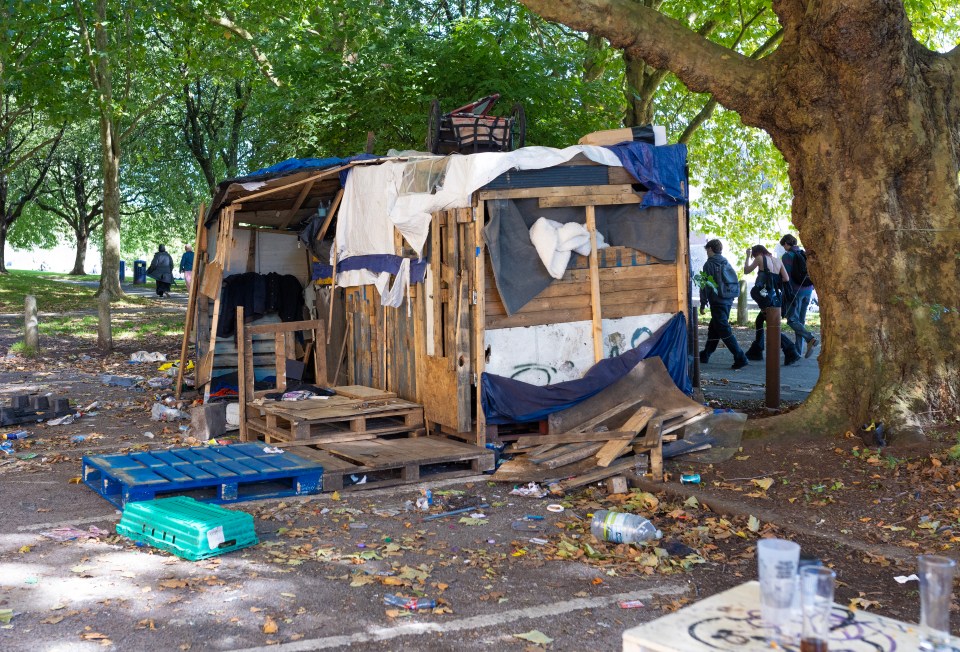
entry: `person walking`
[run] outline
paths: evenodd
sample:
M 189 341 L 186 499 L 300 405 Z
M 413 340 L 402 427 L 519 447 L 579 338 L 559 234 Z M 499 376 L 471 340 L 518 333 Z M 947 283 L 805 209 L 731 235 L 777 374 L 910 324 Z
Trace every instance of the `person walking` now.
M 704 314 L 706 305 L 709 304 L 711 317 L 708 327 L 707 340 L 703 349 L 699 354 L 700 363 L 707 364 L 712 354 L 718 347 L 721 340 L 734 356 L 733 369 L 739 369 L 748 365 L 747 360 L 732 331 L 729 321 L 729 317 L 733 301 L 739 296 L 739 283 L 736 273 L 722 254 L 722 243 L 716 238 L 706 243 L 705 247 L 708 257 L 703 267 L 703 274 L 712 279 L 713 285 L 704 282 L 700 290 L 700 314 Z
M 744 265 L 744 275 L 758 268 L 757 278 L 750 294 L 760 311 L 755 323 L 756 336 L 745 356 L 751 360 L 762 360 L 764 347 L 764 326 L 766 318 L 765 311 L 767 307 L 781 307 L 783 303 L 783 284 L 789 282 L 789 277 L 781 261 L 762 245 L 756 245 L 748 249 Z M 800 357 L 793 342 L 781 331 L 780 343 L 784 356 L 784 367 L 794 364 Z
M 802 347 L 801 341 L 806 341 L 806 351 L 804 357 L 809 358 L 813 353 L 814 349 L 819 343 L 818 338 L 805 328 L 806 314 L 812 298 L 813 284 L 807 273 L 806 251 L 799 247 L 796 237 L 791 234 L 785 234 L 780 241 L 785 251 L 782 262 L 787 271 L 789 280 L 785 285 L 784 307 L 787 324 L 795 331 L 795 344 L 798 354 Z
M 179 271 L 183 276 L 188 292 L 190 290 L 193 271 L 194 259 L 194 252 L 190 244 L 185 245 L 185 251 L 180 260 L 179 267 Z
M 156 280 L 156 293 L 159 297 L 163 297 L 165 293 L 169 293 L 170 287 L 174 280 L 173 273 L 173 260 L 169 253 L 167 253 L 164 245 L 159 245 L 150 265 L 147 270 L 147 275 Z

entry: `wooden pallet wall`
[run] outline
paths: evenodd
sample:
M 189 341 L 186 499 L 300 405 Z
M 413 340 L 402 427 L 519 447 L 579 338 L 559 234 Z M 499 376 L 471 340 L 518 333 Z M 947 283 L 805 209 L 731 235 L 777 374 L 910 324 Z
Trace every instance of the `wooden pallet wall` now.
M 611 247 L 598 251 L 601 308 L 603 317 L 608 319 L 676 311 L 678 299 L 676 264 L 662 263 L 643 253 L 626 247 Z M 589 271 L 587 267 L 587 257 L 574 254 L 574 269 L 568 269 L 562 279 L 556 280 L 515 314 L 508 316 L 496 286 L 490 264 L 486 266 L 485 281 L 486 296 L 485 317 L 486 329 L 541 325 L 591 320 Z
M 383 307 L 379 293 L 373 285 L 344 289 L 345 316 L 347 327 L 347 348 L 346 373 L 349 384 L 367 386 L 392 392 L 404 399 L 417 401 L 417 362 L 414 312 L 422 309 L 415 289 L 411 288 L 411 316 L 407 315 L 406 305 L 399 308 Z

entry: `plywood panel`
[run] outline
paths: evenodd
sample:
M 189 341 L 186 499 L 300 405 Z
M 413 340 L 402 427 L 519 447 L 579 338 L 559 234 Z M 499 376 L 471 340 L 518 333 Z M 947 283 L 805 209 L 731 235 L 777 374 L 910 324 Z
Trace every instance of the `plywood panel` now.
M 298 245 L 296 232 L 275 232 L 258 230 L 256 248 L 256 271 L 261 274 L 275 272 L 281 274 L 291 274 L 297 277 L 303 286 L 310 281 L 311 276 L 307 257 L 303 248 Z

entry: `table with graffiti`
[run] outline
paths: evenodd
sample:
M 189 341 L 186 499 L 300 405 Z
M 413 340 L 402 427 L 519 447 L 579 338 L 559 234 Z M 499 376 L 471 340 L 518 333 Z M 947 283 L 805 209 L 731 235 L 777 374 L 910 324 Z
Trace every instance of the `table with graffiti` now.
M 786 652 L 799 652 L 799 644 L 773 646 L 766 641 L 760 615 L 759 596 L 759 582 L 751 581 L 688 606 L 674 613 L 626 631 L 623 635 L 623 652 L 747 652 L 776 649 Z M 860 610 L 854 611 L 834 603 L 829 644 L 829 652 L 912 652 L 918 649 L 918 629 L 916 625 L 902 622 Z M 960 638 L 951 641 L 955 651 L 960 652 Z

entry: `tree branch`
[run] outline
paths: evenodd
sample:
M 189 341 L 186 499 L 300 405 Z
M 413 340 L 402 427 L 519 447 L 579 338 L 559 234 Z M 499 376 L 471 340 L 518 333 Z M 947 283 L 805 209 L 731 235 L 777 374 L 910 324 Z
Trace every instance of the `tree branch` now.
M 59 133 L 45 140 L 9 164 L 2 170 L 0 170 L 0 175 L 6 176 L 18 168 L 23 163 L 31 158 L 40 150 L 50 144 L 59 141 L 63 134 L 62 128 Z
M 716 99 L 710 98 L 698 114 L 693 118 L 679 138 L 678 143 L 687 144 L 695 131 L 711 117 L 718 104 Z M 759 59 L 775 49 L 776 45 L 781 41 L 783 34 L 783 28 L 774 34 L 764 43 L 759 46 L 750 56 L 751 59 Z
M 258 49 L 254 41 L 254 36 L 244 28 L 235 24 L 230 18 L 225 15 L 219 17 L 207 16 L 207 20 L 212 24 L 226 29 L 235 35 L 247 42 L 248 46 L 262 73 L 274 86 L 279 87 L 282 85 L 280 81 L 275 75 L 271 64 L 267 57 Z
M 722 104 L 747 116 L 759 115 L 762 104 L 770 101 L 767 86 L 767 68 L 764 64 L 734 52 L 701 36 L 675 20 L 630 0 L 521 0 L 527 7 L 548 19 L 562 22 L 576 29 L 604 35 L 615 46 L 636 54 L 654 67 L 670 69 L 691 91 L 711 93 Z
M 133 119 L 132 123 L 122 132 L 118 138 L 118 142 L 122 143 L 127 139 L 138 125 L 142 119 L 146 117 L 170 96 L 171 92 L 166 92 L 159 95 Z

